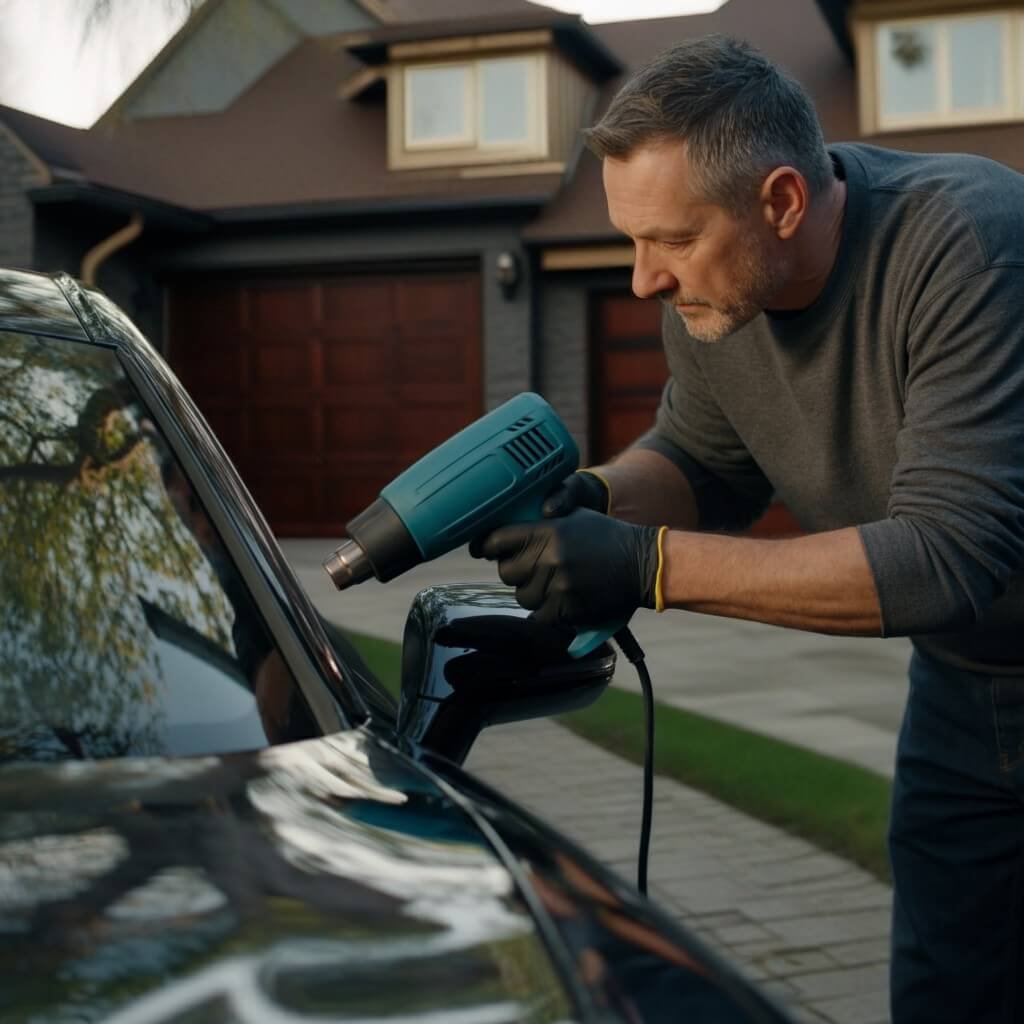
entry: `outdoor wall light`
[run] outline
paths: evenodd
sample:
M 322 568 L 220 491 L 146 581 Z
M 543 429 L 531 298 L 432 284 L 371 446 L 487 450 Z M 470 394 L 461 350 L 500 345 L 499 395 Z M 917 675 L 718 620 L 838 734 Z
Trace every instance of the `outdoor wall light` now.
M 506 250 L 499 253 L 496 260 L 496 280 L 501 288 L 504 298 L 511 299 L 514 293 L 520 277 L 519 261 L 515 253 Z

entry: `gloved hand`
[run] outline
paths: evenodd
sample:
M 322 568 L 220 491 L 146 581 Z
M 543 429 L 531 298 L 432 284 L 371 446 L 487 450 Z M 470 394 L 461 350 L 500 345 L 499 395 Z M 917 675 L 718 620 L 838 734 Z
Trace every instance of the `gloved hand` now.
M 541 513 L 546 517 L 565 516 L 580 507 L 607 514 L 610 507 L 610 488 L 602 476 L 596 472 L 585 470 L 580 470 L 571 474 L 546 496 L 542 504 Z
M 595 626 L 627 621 L 638 607 L 655 608 L 659 560 L 659 528 L 633 525 L 586 509 L 578 509 L 568 515 L 539 522 L 507 525 L 470 544 L 471 555 L 497 561 L 500 580 L 516 588 L 516 600 L 544 625 Z

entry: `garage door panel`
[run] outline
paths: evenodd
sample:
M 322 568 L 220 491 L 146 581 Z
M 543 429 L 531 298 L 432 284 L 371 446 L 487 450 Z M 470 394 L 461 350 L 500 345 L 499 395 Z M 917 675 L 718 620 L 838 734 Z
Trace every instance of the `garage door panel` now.
M 478 273 L 402 273 L 253 280 L 176 287 L 171 294 L 170 360 L 189 385 L 275 529 L 281 534 L 337 535 L 343 523 L 365 507 L 394 476 L 422 454 L 480 415 L 482 403 L 479 277 Z M 234 340 L 226 351 L 194 342 L 195 332 L 210 330 L 206 318 L 215 315 Z M 187 304 L 200 291 L 205 298 L 198 312 Z
M 368 341 L 361 336 L 352 343 L 335 336 L 325 338 L 323 346 L 323 370 L 326 384 L 351 385 L 378 383 L 390 377 L 392 356 L 391 346 L 377 341 Z
M 356 278 L 323 284 L 323 322 L 326 330 L 343 338 L 352 338 L 371 341 L 380 337 L 382 331 L 389 330 L 394 320 L 394 283 L 389 280 L 384 281 L 365 278 Z
M 232 459 L 236 460 L 243 456 L 249 446 L 247 417 L 239 412 L 235 406 L 222 406 L 215 403 L 206 402 L 203 408 L 205 418 L 227 452 Z
M 394 428 L 391 408 L 346 406 L 342 407 L 329 407 L 324 410 L 324 449 L 326 453 L 345 453 L 354 449 L 368 452 L 389 451 L 393 446 Z
M 605 350 L 603 372 L 617 394 L 627 393 L 659 396 L 668 377 L 667 362 L 659 343 L 658 349 L 619 346 Z
M 463 310 L 469 313 L 478 308 L 479 293 L 476 279 L 463 276 L 457 278 L 439 278 L 432 281 L 410 279 L 399 283 L 396 290 L 397 319 L 404 329 L 423 335 L 450 330 L 453 310 Z
M 251 384 L 256 388 L 302 388 L 308 392 L 316 387 L 312 354 L 308 344 L 298 344 L 272 345 L 263 344 L 254 346 L 251 356 Z
M 324 524 L 323 534 L 329 536 L 340 535 L 345 524 L 372 503 L 379 495 L 382 487 L 396 475 L 390 466 L 371 473 L 350 469 L 326 474 L 322 480 L 324 508 L 321 514 L 321 520 Z
M 464 410 L 450 407 L 420 406 L 400 410 L 397 417 L 397 450 L 404 464 L 409 464 L 449 438 L 472 421 L 466 417 Z
M 252 407 L 249 413 L 252 444 L 255 450 L 276 451 L 286 447 L 297 455 L 314 452 L 316 445 L 315 411 L 308 406 L 285 406 L 271 407 L 260 405 Z
M 282 332 L 289 334 L 310 330 L 316 322 L 319 308 L 319 295 L 317 289 L 306 283 L 286 284 L 271 283 L 247 288 L 245 292 L 248 308 L 248 324 L 250 328 L 262 332 Z
M 197 398 L 202 395 L 238 394 L 245 370 L 244 354 L 240 346 L 236 344 L 231 347 L 210 347 L 202 349 L 190 360 L 188 350 L 180 354 L 186 357 L 180 365 L 179 374 L 186 386 Z
M 657 299 L 639 299 L 628 293 L 622 294 L 603 294 L 598 301 L 602 325 L 602 331 L 605 337 L 611 339 L 631 338 L 656 340 L 660 346 L 661 324 L 663 304 Z

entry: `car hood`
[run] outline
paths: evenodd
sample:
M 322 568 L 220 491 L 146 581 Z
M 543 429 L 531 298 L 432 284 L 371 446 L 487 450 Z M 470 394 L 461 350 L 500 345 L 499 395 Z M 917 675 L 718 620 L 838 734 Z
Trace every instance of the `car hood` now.
M 48 1022 L 110 1020 L 119 1024 L 173 1021 L 234 1022 L 330 1019 L 369 1021 L 486 1022 L 560 1020 L 575 1015 L 512 876 L 466 812 L 423 772 L 364 732 L 356 731 L 250 754 L 215 757 L 7 767 L 0 776 L 0 1021 Z

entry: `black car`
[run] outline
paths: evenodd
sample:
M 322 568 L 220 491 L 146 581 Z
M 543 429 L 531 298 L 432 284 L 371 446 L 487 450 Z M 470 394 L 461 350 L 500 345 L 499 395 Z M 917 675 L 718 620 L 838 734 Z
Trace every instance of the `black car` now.
M 406 1021 L 427 1024 L 581 1021 L 780 1022 L 788 1018 L 638 893 L 555 832 L 462 771 L 458 766 L 483 724 L 546 713 L 596 698 L 609 679 L 615 655 L 606 647 L 575 663 L 553 637 L 530 624 L 504 588 L 489 585 L 433 588 L 416 599 L 406 633 L 400 710 L 338 631 L 318 617 L 217 440 L 162 359 L 112 302 L 68 278 L 0 271 L 0 961 L 0 1022 L 190 1022 Z

